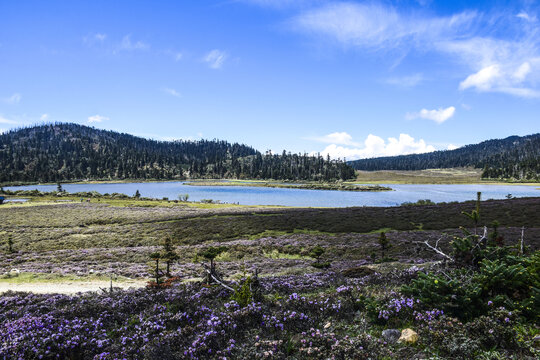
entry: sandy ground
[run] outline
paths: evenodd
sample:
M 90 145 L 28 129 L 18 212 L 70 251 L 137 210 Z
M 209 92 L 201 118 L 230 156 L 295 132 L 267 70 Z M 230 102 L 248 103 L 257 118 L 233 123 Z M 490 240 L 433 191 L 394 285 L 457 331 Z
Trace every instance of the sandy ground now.
M 110 286 L 110 281 L 71 281 L 63 283 L 62 282 L 38 283 L 12 283 L 0 282 L 0 295 L 7 291 L 15 291 L 39 293 L 50 293 L 73 294 L 81 292 L 98 291 L 102 288 L 108 289 Z M 134 280 L 133 281 L 117 282 L 113 282 L 113 287 L 125 289 L 132 287 L 136 288 L 145 286 L 147 282 Z

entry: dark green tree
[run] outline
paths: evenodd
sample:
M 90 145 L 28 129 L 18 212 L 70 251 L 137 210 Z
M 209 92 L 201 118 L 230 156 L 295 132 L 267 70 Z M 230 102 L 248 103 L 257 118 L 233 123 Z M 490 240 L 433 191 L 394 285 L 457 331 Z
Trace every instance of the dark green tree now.
M 164 260 L 165 260 L 166 264 L 166 276 L 169 277 L 171 276 L 170 270 L 170 266 L 173 262 L 177 261 L 180 257 L 174 249 L 173 245 L 172 244 L 172 240 L 170 236 L 167 236 L 164 241 L 163 246 L 162 254 L 161 255 Z
M 137 189 L 134 195 L 135 198 L 139 199 L 141 196 L 141 195 L 138 189 Z
M 481 196 L 481 192 L 477 192 L 477 197 L 475 209 L 470 212 L 462 211 L 462 214 L 466 216 L 472 220 L 474 224 L 474 234 L 477 235 L 477 227 L 480 220 L 480 210 Z
M 227 247 L 223 246 L 219 246 L 221 247 L 210 247 L 200 253 L 201 256 L 210 261 L 210 268 L 208 272 L 207 283 L 211 283 L 213 282 L 212 275 L 217 276 L 217 272 L 215 268 L 215 258 L 225 251 L 227 251 Z
M 14 243 L 12 239 L 11 235 L 8 235 L 7 239 L 8 251 L 9 253 L 13 253 L 14 252 L 13 249 L 13 245 Z
M 386 232 L 381 232 L 379 237 L 378 242 L 380 246 L 381 252 L 381 260 L 384 261 L 387 259 L 387 255 L 386 253 L 391 247 L 391 246 L 390 242 L 385 233 Z
M 155 268 L 154 275 L 156 284 L 159 285 L 161 282 L 162 273 L 160 270 L 159 266 L 159 262 L 161 258 L 162 254 L 159 252 L 155 252 L 149 255 L 151 260 L 155 261 Z
M 319 260 L 320 262 L 320 257 L 325 253 L 325 249 L 323 248 L 319 245 L 317 245 L 312 249 L 310 253 L 310 257 L 315 258 L 318 264 Z

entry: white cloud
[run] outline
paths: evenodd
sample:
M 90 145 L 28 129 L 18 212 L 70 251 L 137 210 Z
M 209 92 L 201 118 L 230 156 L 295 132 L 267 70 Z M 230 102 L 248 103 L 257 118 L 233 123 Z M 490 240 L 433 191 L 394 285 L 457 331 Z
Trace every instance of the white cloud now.
M 392 156 L 419 153 L 431 152 L 437 150 L 431 145 L 427 145 L 423 139 L 417 141 L 408 134 L 400 134 L 399 138 L 389 137 L 386 142 L 383 138 L 369 133 L 363 144 L 355 143 L 350 139 L 351 144 L 355 144 L 355 147 L 349 147 L 336 144 L 330 144 L 325 149 L 320 152 L 323 156 L 330 155 L 331 158 L 345 158 L 348 160 L 354 160 L 362 158 L 367 158 L 385 156 Z
M 178 52 L 174 54 L 174 57 L 175 61 L 179 61 L 182 60 L 183 56 L 183 54 L 179 52 Z
M 391 85 L 394 85 L 402 87 L 409 88 L 414 87 L 426 79 L 424 77 L 422 74 L 418 73 L 419 74 L 415 74 L 407 76 L 400 77 L 388 78 L 385 82 Z
M 6 132 L 8 130 L 4 129 L 0 129 L 0 134 L 2 134 Z
M 228 56 L 226 52 L 216 49 L 214 49 L 208 53 L 203 57 L 203 61 L 207 63 L 210 68 L 215 69 L 220 69 L 223 65 Z
M 320 142 L 324 143 L 344 145 L 361 146 L 352 140 L 352 136 L 345 132 L 334 132 L 324 136 L 316 137 L 307 137 L 306 139 Z
M 179 98 L 183 96 L 174 89 L 170 88 L 164 88 L 163 91 L 168 94 Z
M 100 123 L 104 121 L 109 120 L 109 118 L 104 116 L 99 115 L 96 115 L 88 117 L 88 122 L 91 123 Z
M 22 98 L 21 94 L 17 93 L 14 93 L 14 94 L 8 97 L 2 99 L 3 101 L 4 102 L 10 104 L 16 104 L 20 102 Z
M 439 124 L 444 122 L 454 116 L 456 110 L 454 106 L 451 106 L 447 108 L 442 108 L 431 110 L 423 109 L 416 113 L 410 113 L 406 114 L 406 119 L 414 119 L 419 118 L 426 119 L 434 121 Z
M 13 125 L 20 124 L 16 121 L 5 118 L 1 115 L 0 116 L 0 124 L 11 124 Z
M 507 64 L 505 65 L 495 64 L 482 68 L 477 72 L 470 75 L 460 83 L 459 88 L 461 90 L 472 88 L 480 92 L 496 92 L 505 93 L 521 97 L 532 98 L 536 98 L 540 97 L 540 91 L 530 87 L 524 86 L 528 76 L 531 74 L 532 70 L 531 62 L 526 61 L 517 66 Z M 540 59 L 534 59 L 533 61 L 538 64 Z
M 469 75 L 459 84 L 460 90 L 473 89 L 479 92 L 496 92 L 509 94 L 521 97 L 540 97 L 540 93 L 537 87 L 540 81 L 540 39 L 537 35 L 536 29 L 532 31 L 525 27 L 522 31 L 522 35 L 516 40 L 505 40 L 486 37 L 473 37 L 469 39 L 441 42 L 438 46 L 440 50 L 456 55 L 474 71 Z
M 133 51 L 134 50 L 147 50 L 150 46 L 146 43 L 141 41 L 137 41 L 133 42 L 131 39 L 131 35 L 127 35 L 123 37 L 121 42 L 119 46 L 119 50 Z
M 459 146 L 452 144 L 448 144 L 447 149 L 448 150 L 454 150 L 458 148 L 459 148 Z
M 40 116 L 40 120 L 42 121 L 46 121 L 49 117 L 49 115 L 47 114 L 43 114 Z
M 476 73 L 468 76 L 465 80 L 461 82 L 459 88 L 462 90 L 470 88 L 475 87 L 480 90 L 486 91 L 492 88 L 497 79 L 501 77 L 501 73 L 499 65 L 492 65 L 482 69 Z

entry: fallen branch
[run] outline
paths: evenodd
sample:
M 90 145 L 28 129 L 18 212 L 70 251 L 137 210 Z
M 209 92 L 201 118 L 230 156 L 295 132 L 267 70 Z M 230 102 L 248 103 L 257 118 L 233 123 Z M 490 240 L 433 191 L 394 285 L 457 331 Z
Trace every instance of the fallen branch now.
M 214 281 L 227 289 L 232 291 L 235 292 L 235 290 L 229 286 L 219 279 L 218 280 L 218 275 L 213 273 L 211 270 L 209 270 L 207 265 L 203 263 L 200 264 L 205 268 L 205 270 L 207 273 Z
M 452 262 L 454 262 L 454 259 L 450 256 L 446 254 L 441 250 L 438 248 L 438 244 L 442 237 L 436 241 L 435 247 L 430 244 L 429 243 L 427 239 L 424 243 L 428 248 Z

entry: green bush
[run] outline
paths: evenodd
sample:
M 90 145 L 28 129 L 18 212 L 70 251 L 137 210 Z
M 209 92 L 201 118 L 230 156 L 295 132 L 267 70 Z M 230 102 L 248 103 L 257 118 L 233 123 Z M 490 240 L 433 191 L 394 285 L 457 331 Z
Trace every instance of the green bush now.
M 404 294 L 413 296 L 426 305 L 442 309 L 447 313 L 464 320 L 469 320 L 487 313 L 490 306 L 502 306 L 510 310 L 519 310 L 524 316 L 538 322 L 540 315 L 540 251 L 528 257 L 520 257 L 513 255 L 504 255 L 492 260 L 486 258 L 480 262 L 478 269 L 456 269 L 446 272 L 426 274 L 422 273 L 407 286 L 403 286 L 402 290 Z
M 253 293 L 251 289 L 252 281 L 252 276 L 247 277 L 242 279 L 238 284 L 234 286 L 235 292 L 231 296 L 231 300 L 235 301 L 242 307 L 246 306 L 254 301 Z

